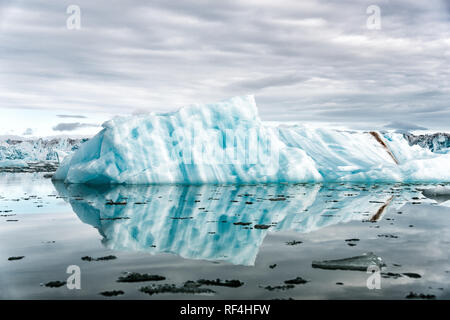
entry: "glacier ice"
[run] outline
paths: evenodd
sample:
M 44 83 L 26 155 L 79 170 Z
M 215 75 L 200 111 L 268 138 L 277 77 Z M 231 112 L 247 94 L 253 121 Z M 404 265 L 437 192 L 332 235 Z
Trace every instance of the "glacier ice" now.
M 404 136 L 408 141 L 410 145 L 418 145 L 424 148 L 427 148 L 434 152 L 445 153 L 450 150 L 450 134 L 446 133 L 440 133 L 428 134 L 416 135 L 409 133 L 404 133 Z
M 13 159 L 15 160 L 0 160 L 0 168 L 11 167 L 16 167 L 14 168 L 21 167 L 28 167 L 28 165 L 25 161 L 17 159 Z
M 259 118 L 254 96 L 243 96 L 214 104 L 192 105 L 171 113 L 142 115 L 130 117 L 115 118 L 103 124 L 103 129 L 94 137 L 65 159 L 55 174 L 53 179 L 71 183 L 106 184 L 155 184 L 172 183 L 191 184 L 214 183 L 326 182 L 338 181 L 371 182 L 431 182 L 450 181 L 450 153 L 442 149 L 437 153 L 417 145 L 411 145 L 403 134 L 390 132 L 357 132 L 283 125 L 276 127 L 267 126 Z
M 14 138 L 7 138 L 0 139 L 0 161 L 10 161 L 17 160 L 17 164 L 19 164 L 21 160 L 25 162 L 33 162 L 50 161 L 57 162 L 61 160 L 67 155 L 78 149 L 80 144 L 88 140 L 87 138 L 75 138 L 75 139 L 63 137 L 46 138 L 24 139 L 18 137 Z

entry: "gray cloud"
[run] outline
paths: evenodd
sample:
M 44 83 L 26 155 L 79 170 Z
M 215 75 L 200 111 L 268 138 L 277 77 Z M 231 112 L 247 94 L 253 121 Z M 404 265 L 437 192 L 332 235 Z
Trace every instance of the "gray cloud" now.
M 87 118 L 86 116 L 80 115 L 68 115 L 61 114 L 57 115 L 57 117 L 62 118 Z
M 98 127 L 98 125 L 83 123 L 60 123 L 58 124 L 52 128 L 55 131 L 73 131 L 81 128 L 90 127 Z
M 31 128 L 27 128 L 22 134 L 23 135 L 32 135 L 33 134 L 33 130 Z
M 385 128 L 390 129 L 395 129 L 403 131 L 422 130 L 428 130 L 427 128 L 423 127 L 413 124 L 405 122 L 395 121 L 396 122 L 392 122 L 384 126 Z
M 28 3 L 13 1 L 0 3 L 0 39 L 2 46 L 0 57 L 0 108 L 26 108 L 63 110 L 68 113 L 108 112 L 114 114 L 148 111 L 168 111 L 185 104 L 200 102 L 212 102 L 233 96 L 251 93 L 255 94 L 262 119 L 267 120 L 296 120 L 306 122 L 330 122 L 351 126 L 382 126 L 390 121 L 418 123 L 431 129 L 448 128 L 450 121 L 450 41 L 449 5 L 447 0 L 412 1 L 408 0 L 377 0 L 381 10 L 381 30 L 368 30 L 366 9 L 374 0 L 315 0 L 307 1 L 283 0 L 276 3 L 268 0 L 217 1 L 187 0 L 174 2 L 162 0 L 140 1 L 77 1 L 82 13 L 80 30 L 65 29 L 68 1 L 51 2 L 38 0 Z

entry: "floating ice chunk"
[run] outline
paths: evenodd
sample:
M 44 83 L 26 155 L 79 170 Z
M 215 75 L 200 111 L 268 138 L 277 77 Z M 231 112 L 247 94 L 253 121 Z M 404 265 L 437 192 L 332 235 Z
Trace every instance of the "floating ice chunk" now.
M 337 270 L 346 270 L 367 271 L 368 267 L 372 266 L 376 266 L 380 269 L 386 265 L 381 257 L 376 256 L 373 252 L 369 252 L 359 256 L 335 260 L 315 261 L 312 262 L 312 267 L 315 268 Z
M 437 187 L 424 189 L 423 192 L 424 195 L 437 196 L 449 196 L 450 198 L 450 187 L 438 186 Z
M 439 186 L 431 188 L 423 189 L 422 192 L 425 197 L 432 199 L 438 202 L 438 203 L 445 202 L 449 200 L 450 200 L 450 187 Z
M 13 168 L 28 167 L 28 164 L 23 160 L 0 160 L 0 168 L 3 168 L 8 167 Z

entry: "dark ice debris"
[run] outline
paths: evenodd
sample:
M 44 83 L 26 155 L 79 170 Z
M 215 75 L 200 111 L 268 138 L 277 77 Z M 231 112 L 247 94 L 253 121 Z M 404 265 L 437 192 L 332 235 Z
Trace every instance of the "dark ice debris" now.
M 125 205 L 128 203 L 125 201 L 119 201 L 115 202 L 111 200 L 106 200 L 108 201 L 104 204 L 107 205 Z
M 118 282 L 135 282 L 154 281 L 159 281 L 167 279 L 163 276 L 156 275 L 142 274 L 134 272 L 130 273 L 125 276 L 121 276 L 117 281 Z
M 100 294 L 104 296 L 109 297 L 121 295 L 125 294 L 124 293 L 124 291 L 120 290 L 113 290 L 111 291 L 104 291 L 100 293 Z
M 8 261 L 12 261 L 19 260 L 23 259 L 25 256 L 11 256 L 13 257 L 9 257 L 8 260 Z
M 196 282 L 202 285 L 220 286 L 237 288 L 238 287 L 242 286 L 244 283 L 238 280 L 228 280 L 222 281 L 221 279 L 211 280 L 201 279 Z
M 85 256 L 81 258 L 81 260 L 86 261 L 105 261 L 117 259 L 117 257 L 113 255 L 110 255 L 106 256 L 97 258 L 93 258 L 89 256 Z
M 279 197 L 275 198 L 269 198 L 270 201 L 284 201 L 287 199 L 284 197 Z
M 403 276 L 399 273 L 387 272 L 380 273 L 382 274 L 380 275 L 384 278 L 391 278 L 396 279 L 401 277 Z
M 286 245 L 293 246 L 304 243 L 301 241 L 293 240 L 291 241 L 286 242 Z
M 294 279 L 284 281 L 284 283 L 289 285 L 290 284 L 306 284 L 308 281 L 300 277 L 297 277 Z
M 66 283 L 65 281 L 61 282 L 63 281 L 51 281 L 47 283 L 46 282 L 45 287 L 56 288 L 60 287 L 65 285 Z
M 401 273 L 404 275 L 410 278 L 416 278 L 414 279 L 421 278 L 421 275 L 420 275 L 416 273 L 412 273 L 408 272 L 409 273 Z
M 295 288 L 296 287 L 292 284 L 286 284 L 288 285 L 271 286 L 270 285 L 263 288 L 269 291 L 280 290 L 286 290 Z
M 110 221 L 119 220 L 123 220 L 130 219 L 130 217 L 108 217 L 106 218 L 100 218 L 100 220 L 106 220 Z
M 405 297 L 408 299 L 435 299 L 436 297 L 435 295 L 429 294 L 424 294 L 422 293 L 418 294 L 413 292 L 411 292 Z
M 208 288 L 200 288 L 201 285 L 196 282 L 192 281 L 187 281 L 181 286 L 177 286 L 173 284 L 153 285 L 142 287 L 138 290 L 149 295 L 165 293 L 176 293 L 197 294 L 212 294 L 216 292 Z
M 237 222 L 233 223 L 234 225 L 247 226 L 253 224 L 250 222 Z
M 391 238 L 395 239 L 399 237 L 398 236 L 390 234 L 381 234 L 377 235 L 378 237 Z
M 273 265 L 269 265 L 270 270 L 271 269 L 273 269 L 278 265 L 276 264 L 271 264 Z
M 256 225 L 253 227 L 256 229 L 267 229 L 271 226 L 270 225 L 260 224 Z

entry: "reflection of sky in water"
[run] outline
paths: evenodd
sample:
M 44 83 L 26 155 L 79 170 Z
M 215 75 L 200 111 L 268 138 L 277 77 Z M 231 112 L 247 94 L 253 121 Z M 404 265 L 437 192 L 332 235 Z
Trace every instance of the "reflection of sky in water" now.
M 0 283 L 2 290 L 0 297 L 21 297 L 98 298 L 98 292 L 108 289 L 122 289 L 127 293 L 125 298 L 146 298 L 133 287 L 115 284 L 115 279 L 124 271 L 149 272 L 166 276 L 169 284 L 202 278 L 239 279 L 247 284 L 241 289 L 218 288 L 216 298 L 242 298 L 269 299 L 275 297 L 314 298 L 403 298 L 410 291 L 432 293 L 442 298 L 449 297 L 450 258 L 448 252 L 450 241 L 450 209 L 439 205 L 433 200 L 424 199 L 415 186 L 385 185 L 338 185 L 194 186 L 107 187 L 102 190 L 75 185 L 54 187 L 50 180 L 34 176 L 11 175 L 0 181 L 0 210 L 12 210 L 13 217 L 2 217 L 0 222 Z M 310 267 L 313 260 L 338 259 L 361 254 L 371 250 L 385 260 L 390 272 L 415 272 L 422 275 L 422 279 L 383 279 L 383 290 L 375 292 L 365 289 L 366 274 L 362 272 L 317 270 Z M 84 275 L 83 290 L 76 292 L 60 289 L 41 288 L 38 283 L 66 279 L 65 268 L 70 264 L 81 265 Z M 261 285 L 280 285 L 286 280 L 297 276 L 307 278 L 311 283 L 285 292 L 268 292 Z M 87 263 L 80 260 L 83 255 L 99 256 L 113 254 L 120 258 L 110 262 Z M 31 200 L 10 201 L 29 195 L 41 197 L 43 206 L 38 208 Z M 151 298 L 206 298 L 201 296 L 162 295 Z M 25 259 L 12 263 L 7 261 L 7 256 L 26 255 Z M 344 241 L 349 238 L 360 238 L 356 246 L 351 247 Z M 127 205 L 106 205 L 107 200 L 126 201 Z M 257 224 L 271 225 L 268 229 L 250 229 Z M 303 244 L 288 246 L 286 242 L 300 239 Z M 393 234 L 399 237 L 394 239 L 377 236 L 381 234 Z M 375 223 L 361 223 L 375 217 L 379 220 Z M 252 222 L 249 226 L 235 225 L 236 222 Z M 345 286 L 336 286 L 336 281 L 344 282 Z M 273 270 L 267 267 L 273 264 L 278 264 Z M 16 218 L 19 222 L 5 222 Z M 268 200 L 285 197 L 280 201 Z M 113 220 L 120 217 L 130 218 Z
M 66 207 L 64 200 L 57 198 L 57 192 L 49 179 L 42 179 L 43 173 L 29 174 L 22 174 L 20 173 L 16 174 L 0 173 L 0 211 L 11 210 L 17 214 L 48 213 L 56 213 L 60 212 L 63 206 Z

